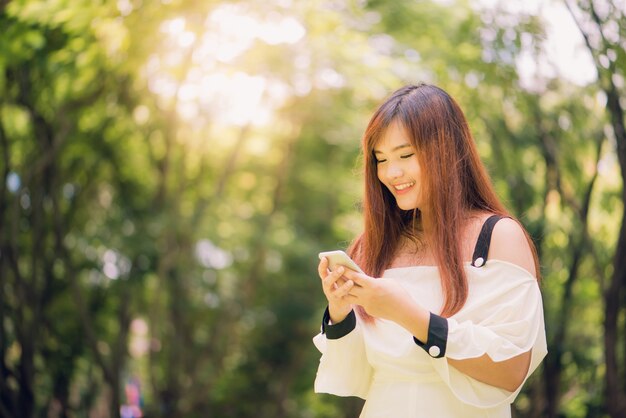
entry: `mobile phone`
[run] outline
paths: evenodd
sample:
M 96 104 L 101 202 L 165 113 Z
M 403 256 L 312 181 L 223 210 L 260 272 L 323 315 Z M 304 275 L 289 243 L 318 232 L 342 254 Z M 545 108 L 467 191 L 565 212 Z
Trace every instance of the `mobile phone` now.
M 340 265 L 363 274 L 365 273 L 362 270 L 344 251 L 338 250 L 333 251 L 321 252 L 320 251 L 319 256 L 320 259 L 326 257 L 329 263 L 329 268 L 332 270 L 336 269 Z

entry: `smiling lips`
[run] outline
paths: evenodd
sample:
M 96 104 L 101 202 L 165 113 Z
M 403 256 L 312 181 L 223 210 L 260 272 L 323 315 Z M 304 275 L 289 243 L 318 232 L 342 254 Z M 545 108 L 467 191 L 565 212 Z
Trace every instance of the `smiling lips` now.
M 412 182 L 410 182 L 394 185 L 393 186 L 397 193 L 401 193 L 407 190 L 416 184 L 415 183 L 413 180 Z

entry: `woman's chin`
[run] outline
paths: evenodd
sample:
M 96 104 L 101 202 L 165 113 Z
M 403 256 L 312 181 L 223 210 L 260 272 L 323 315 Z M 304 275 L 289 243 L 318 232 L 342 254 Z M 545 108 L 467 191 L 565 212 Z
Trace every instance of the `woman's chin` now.
M 397 200 L 397 204 L 398 206 L 401 210 L 410 211 L 411 211 L 415 209 L 419 209 L 417 204 L 409 204 L 405 202 L 398 202 Z

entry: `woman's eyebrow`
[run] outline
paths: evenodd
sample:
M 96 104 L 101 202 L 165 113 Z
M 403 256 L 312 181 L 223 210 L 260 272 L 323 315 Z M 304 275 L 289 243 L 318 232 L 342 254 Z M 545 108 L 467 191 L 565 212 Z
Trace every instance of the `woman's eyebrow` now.
M 411 147 L 412 145 L 408 143 L 400 145 L 399 145 L 393 148 L 391 151 L 394 152 L 398 150 Z M 382 151 L 374 149 L 373 153 L 376 154 L 385 154 Z

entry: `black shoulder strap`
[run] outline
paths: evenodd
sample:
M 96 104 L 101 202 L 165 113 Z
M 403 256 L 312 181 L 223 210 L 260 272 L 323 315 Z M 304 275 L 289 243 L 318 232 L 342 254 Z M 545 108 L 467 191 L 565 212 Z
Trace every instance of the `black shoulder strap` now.
M 500 215 L 491 215 L 484 223 L 479 234 L 473 254 L 471 265 L 475 267 L 482 267 L 486 263 L 492 234 L 495 224 L 504 217 Z

